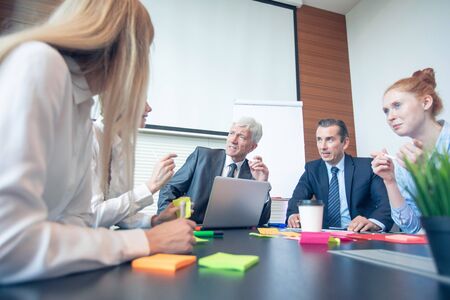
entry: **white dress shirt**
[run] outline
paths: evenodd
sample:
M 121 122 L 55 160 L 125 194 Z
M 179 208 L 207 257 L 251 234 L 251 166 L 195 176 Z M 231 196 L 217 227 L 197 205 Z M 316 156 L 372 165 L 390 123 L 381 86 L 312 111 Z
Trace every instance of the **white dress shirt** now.
M 125 175 L 125 161 L 123 155 L 121 138 L 117 136 L 113 139 L 111 166 L 110 164 L 111 174 L 111 178 L 109 190 L 108 199 L 106 199 L 102 190 L 100 182 L 101 171 L 99 150 L 99 142 L 97 139 L 102 137 L 103 131 L 103 124 L 102 119 L 98 119 L 93 125 L 94 132 L 93 137 L 93 151 L 92 168 L 93 176 L 92 180 L 93 184 L 93 195 L 91 204 L 94 215 L 94 227 L 108 227 L 116 225 L 122 228 L 147 228 L 151 227 L 151 217 L 138 211 L 149 205 L 153 204 L 153 198 L 151 193 L 146 184 L 142 184 L 131 190 L 131 192 Z
M 105 229 L 93 229 L 85 226 L 92 224 L 91 203 L 91 193 L 92 123 L 90 119 L 91 95 L 84 77 L 74 75 L 79 69 L 73 60 L 63 58 L 55 49 L 41 42 L 27 42 L 14 49 L 0 64 L 0 134 L 2 141 L 0 151 L 0 283 L 9 283 L 60 276 L 66 274 L 118 264 L 149 253 L 149 247 L 144 232 L 140 229 L 125 231 L 112 231 Z
M 226 158 L 224 166 L 222 173 L 222 177 L 227 177 L 229 171 L 231 167 L 229 166 L 233 163 L 237 164 L 235 165 L 237 166 L 233 177 L 236 178 L 238 178 L 242 166 L 245 160 L 245 159 L 239 162 L 234 162 L 232 158 L 230 156 L 226 155 Z M 270 196 L 269 194 L 265 202 L 266 203 L 271 200 Z M 271 187 L 269 190 L 270 191 Z

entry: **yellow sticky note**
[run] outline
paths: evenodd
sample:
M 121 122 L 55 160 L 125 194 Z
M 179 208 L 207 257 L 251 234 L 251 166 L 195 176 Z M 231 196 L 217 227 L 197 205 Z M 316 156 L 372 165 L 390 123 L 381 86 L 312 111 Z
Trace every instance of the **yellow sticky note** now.
M 288 237 L 293 237 L 295 238 L 300 236 L 300 234 L 296 232 L 280 232 L 281 235 Z
M 181 197 L 174 200 L 173 201 L 174 206 L 179 207 L 180 207 L 182 201 L 183 202 L 185 203 L 185 218 L 189 218 L 191 215 L 191 201 L 190 197 Z M 180 217 L 180 213 L 181 212 L 177 211 L 177 216 Z
M 339 246 L 341 242 L 340 238 L 334 237 L 329 237 L 328 245 L 331 246 Z
M 264 238 L 273 238 L 276 236 L 272 235 L 269 235 L 261 234 L 253 232 L 250 232 L 249 235 L 252 236 Z
M 279 230 L 276 228 L 258 228 L 258 230 L 260 234 L 269 235 L 277 235 L 279 234 Z
M 132 268 L 143 270 L 157 271 L 170 272 L 175 272 L 177 269 L 185 267 L 195 262 L 196 260 L 196 256 L 188 255 L 164 254 L 158 254 L 150 256 L 143 257 L 132 260 Z

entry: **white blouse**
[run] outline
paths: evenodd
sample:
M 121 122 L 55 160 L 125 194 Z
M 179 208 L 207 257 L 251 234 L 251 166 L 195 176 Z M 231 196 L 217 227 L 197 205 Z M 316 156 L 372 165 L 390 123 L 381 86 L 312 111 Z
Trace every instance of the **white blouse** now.
M 112 156 L 110 168 L 111 172 L 111 177 L 108 198 L 106 200 L 100 184 L 101 169 L 99 153 L 99 142 L 97 139 L 102 137 L 103 133 L 103 124 L 100 118 L 93 125 L 94 132 L 92 168 L 93 176 L 92 180 L 93 184 L 92 210 L 94 214 L 94 227 L 108 227 L 116 225 L 122 228 L 147 228 L 151 227 L 151 217 L 143 213 L 139 213 L 138 211 L 149 205 L 153 204 L 153 198 L 151 192 L 145 184 L 139 185 L 130 191 L 127 182 L 125 174 L 125 163 L 123 155 L 121 139 L 116 135 L 112 145 Z
M 42 42 L 27 42 L 14 49 L 0 64 L 0 229 L 0 283 L 10 283 L 51 277 L 118 264 L 149 253 L 148 243 L 143 230 L 115 231 L 88 228 L 92 223 L 92 216 L 90 207 L 91 193 L 92 123 L 89 118 L 92 103 L 91 94 L 84 77 L 77 75 L 78 66 L 69 58 L 65 59 L 53 48 Z

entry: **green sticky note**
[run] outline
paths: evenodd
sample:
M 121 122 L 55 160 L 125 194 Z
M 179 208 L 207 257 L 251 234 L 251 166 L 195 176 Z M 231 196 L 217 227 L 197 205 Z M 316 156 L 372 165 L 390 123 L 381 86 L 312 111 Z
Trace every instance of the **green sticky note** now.
M 259 257 L 252 255 L 237 255 L 218 252 L 218 253 L 205 257 L 199 259 L 198 262 L 199 265 L 205 267 L 215 269 L 233 270 L 244 271 L 259 262 Z
M 200 276 L 205 276 L 209 277 L 214 276 L 225 277 L 233 279 L 242 279 L 245 275 L 245 271 L 231 270 L 220 269 L 204 268 L 198 268 Z
M 197 244 L 206 243 L 210 241 L 209 239 L 197 238 L 199 237 L 194 236 L 195 240 Z
M 185 218 L 189 218 L 191 215 L 191 201 L 190 197 L 181 197 L 174 200 L 173 201 L 174 206 L 179 207 L 180 207 L 182 201 L 183 202 L 185 203 Z M 178 210 L 176 213 L 178 217 L 180 217 L 180 213 Z

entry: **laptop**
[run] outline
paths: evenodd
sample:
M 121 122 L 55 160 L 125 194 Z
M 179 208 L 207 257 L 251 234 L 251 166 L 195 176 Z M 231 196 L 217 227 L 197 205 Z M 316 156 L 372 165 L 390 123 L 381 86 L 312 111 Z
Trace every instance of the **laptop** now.
M 270 188 L 270 183 L 253 180 L 216 176 L 214 181 L 208 204 L 202 226 L 202 228 L 245 228 L 257 226 L 265 203 L 267 199 Z

